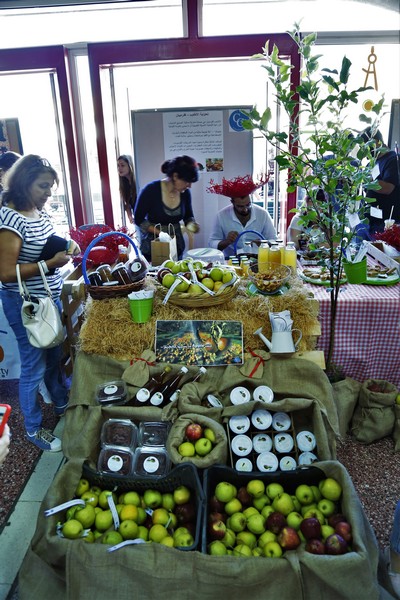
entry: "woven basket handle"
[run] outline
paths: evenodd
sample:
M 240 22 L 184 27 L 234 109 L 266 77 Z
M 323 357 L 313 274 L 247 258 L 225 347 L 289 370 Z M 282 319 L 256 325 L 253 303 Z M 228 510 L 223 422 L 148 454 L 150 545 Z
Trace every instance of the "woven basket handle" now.
M 236 255 L 237 249 L 237 245 L 240 238 L 244 235 L 250 233 L 252 233 L 258 236 L 259 236 L 260 239 L 264 239 L 264 238 L 261 233 L 258 232 L 253 230 L 246 230 L 239 234 L 234 243 L 234 247 L 233 245 L 235 255 Z
M 86 265 L 87 259 L 91 249 L 96 245 L 97 245 L 99 241 L 106 237 L 113 235 L 117 235 L 125 238 L 131 244 L 135 251 L 138 258 L 139 256 L 139 252 L 137 246 L 129 236 L 121 232 L 112 231 L 108 232 L 102 234 L 96 238 L 89 244 L 84 253 L 82 260 L 82 272 L 84 280 L 86 284 L 90 284 L 87 274 Z

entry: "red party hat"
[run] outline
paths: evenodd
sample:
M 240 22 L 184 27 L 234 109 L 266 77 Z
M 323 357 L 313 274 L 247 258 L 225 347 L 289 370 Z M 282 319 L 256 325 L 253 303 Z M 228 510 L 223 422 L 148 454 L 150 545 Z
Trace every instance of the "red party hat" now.
M 238 197 L 244 197 L 250 194 L 267 183 L 269 179 L 269 175 L 261 176 L 260 180 L 256 183 L 255 183 L 250 175 L 236 177 L 230 180 L 223 178 L 221 184 L 215 184 L 214 180 L 210 180 L 210 187 L 206 188 L 208 192 L 226 196 L 231 198 Z

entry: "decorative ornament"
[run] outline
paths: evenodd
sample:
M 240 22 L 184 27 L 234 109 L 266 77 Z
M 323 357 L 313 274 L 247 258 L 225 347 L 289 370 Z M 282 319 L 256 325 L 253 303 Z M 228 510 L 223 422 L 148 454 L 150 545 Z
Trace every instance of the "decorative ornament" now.
M 220 184 L 214 182 L 214 180 L 210 180 L 210 186 L 206 188 L 207 192 L 226 196 L 230 198 L 241 198 L 250 195 L 257 189 L 261 187 L 267 183 L 269 179 L 269 175 L 260 176 L 259 182 L 255 183 L 250 175 L 236 177 L 230 180 L 223 178 Z
M 366 74 L 365 80 L 364 83 L 364 87 L 367 87 L 368 83 L 368 79 L 370 75 L 373 75 L 374 79 L 374 88 L 377 92 L 378 91 L 378 87 L 376 69 L 375 64 L 377 60 L 377 56 L 374 52 L 374 46 L 371 46 L 371 51 L 368 57 L 368 69 L 362 69 Z

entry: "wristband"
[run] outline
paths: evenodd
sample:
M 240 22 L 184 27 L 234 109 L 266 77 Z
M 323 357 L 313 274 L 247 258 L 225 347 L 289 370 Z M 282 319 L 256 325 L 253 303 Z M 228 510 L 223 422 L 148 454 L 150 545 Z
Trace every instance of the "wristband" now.
M 48 274 L 49 273 L 49 269 L 45 261 L 44 260 L 40 260 L 42 261 L 39 261 L 39 263 L 42 267 L 45 274 Z

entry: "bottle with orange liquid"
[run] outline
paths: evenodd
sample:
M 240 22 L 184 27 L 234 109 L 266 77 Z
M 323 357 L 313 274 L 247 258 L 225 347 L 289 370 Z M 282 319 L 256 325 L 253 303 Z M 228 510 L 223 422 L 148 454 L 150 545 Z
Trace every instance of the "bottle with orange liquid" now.
M 258 273 L 262 273 L 267 271 L 267 266 L 269 262 L 269 258 L 270 250 L 269 245 L 267 241 L 261 241 L 261 243 L 258 249 L 258 260 L 257 258 L 258 265 Z
M 282 260 L 283 263 L 291 268 L 292 273 L 295 273 L 297 268 L 297 253 L 294 242 L 288 242 L 284 250 L 283 261 Z
M 281 264 L 281 249 L 278 245 L 277 243 L 271 245 L 269 252 L 269 263 L 280 264 Z

